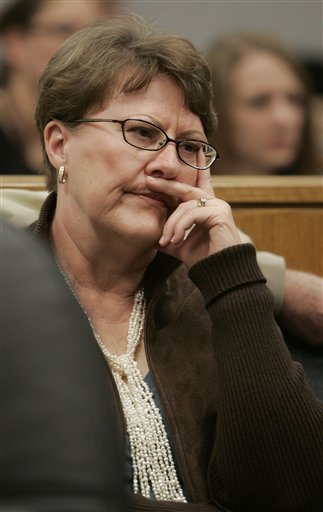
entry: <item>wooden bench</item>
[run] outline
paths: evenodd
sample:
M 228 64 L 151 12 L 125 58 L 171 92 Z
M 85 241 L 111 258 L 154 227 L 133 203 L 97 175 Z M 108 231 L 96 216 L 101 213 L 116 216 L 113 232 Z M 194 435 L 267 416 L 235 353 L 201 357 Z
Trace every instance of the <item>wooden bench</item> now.
M 288 267 L 311 272 L 323 276 L 323 176 L 294 176 L 222 177 L 213 177 L 215 191 L 231 205 L 237 225 L 244 231 L 250 235 L 259 250 L 267 250 L 284 256 Z
M 255 177 L 247 176 L 212 176 L 215 194 L 231 204 L 237 225 L 251 237 L 259 250 L 269 251 L 285 256 L 288 267 L 311 272 L 323 276 L 323 176 L 259 176 Z M 1 175 L 0 182 L 0 188 L 15 188 L 33 190 L 45 190 L 43 177 L 35 176 Z

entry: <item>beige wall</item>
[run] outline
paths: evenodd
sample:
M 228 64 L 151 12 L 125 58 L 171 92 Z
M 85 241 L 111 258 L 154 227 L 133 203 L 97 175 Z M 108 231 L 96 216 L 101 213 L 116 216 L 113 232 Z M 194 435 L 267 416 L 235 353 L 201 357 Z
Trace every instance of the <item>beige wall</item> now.
M 127 5 L 132 9 L 149 18 L 158 19 L 160 24 L 192 40 L 200 49 L 205 50 L 211 40 L 224 32 L 240 29 L 258 29 L 269 32 L 283 40 L 297 51 L 305 54 L 317 54 L 322 50 L 323 42 L 323 2 L 318 0 L 192 0 L 127 0 Z

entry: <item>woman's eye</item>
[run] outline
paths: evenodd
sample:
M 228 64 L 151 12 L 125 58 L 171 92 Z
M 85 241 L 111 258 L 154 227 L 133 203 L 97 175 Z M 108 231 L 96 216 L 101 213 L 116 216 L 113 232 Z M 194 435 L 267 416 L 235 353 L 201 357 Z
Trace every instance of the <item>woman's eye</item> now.
M 186 152 L 189 153 L 197 153 L 199 150 L 201 146 L 199 144 L 187 142 L 185 142 L 181 144 L 182 149 Z
M 153 134 L 151 130 L 145 128 L 139 127 L 137 128 L 135 128 L 134 131 L 140 136 L 146 138 L 152 138 L 153 136 Z
M 140 126 L 133 126 L 126 132 L 132 132 L 133 135 L 143 139 L 155 140 L 157 136 L 157 134 L 155 130 L 146 127 Z
M 262 108 L 267 106 L 270 100 L 270 98 L 266 95 L 260 95 L 262 96 L 257 96 L 253 98 L 251 98 L 248 102 L 249 106 L 250 106 L 253 108 Z
M 289 94 L 287 98 L 290 104 L 303 108 L 305 107 L 306 100 L 305 99 L 304 95 L 300 94 Z

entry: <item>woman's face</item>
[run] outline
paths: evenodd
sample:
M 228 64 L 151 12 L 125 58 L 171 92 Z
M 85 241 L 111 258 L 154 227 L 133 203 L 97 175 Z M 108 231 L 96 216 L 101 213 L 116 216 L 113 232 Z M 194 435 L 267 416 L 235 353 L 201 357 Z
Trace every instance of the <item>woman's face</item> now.
M 228 106 L 228 128 L 226 136 L 228 140 L 228 153 L 234 161 L 239 161 L 240 166 L 252 173 L 272 173 L 292 164 L 296 157 L 302 136 L 305 116 L 304 109 L 304 90 L 302 84 L 291 68 L 280 58 L 264 51 L 256 51 L 243 57 L 235 66 L 232 71 L 229 90 L 231 95 Z
M 179 160 L 174 143 L 169 143 L 159 151 L 139 150 L 124 141 L 120 124 L 108 123 L 84 123 L 75 130 L 67 131 L 65 135 L 64 158 L 68 178 L 63 190 L 67 219 L 73 219 L 82 224 L 110 236 L 122 237 L 128 241 L 132 239 L 134 243 L 156 244 L 161 234 L 163 225 L 170 213 L 176 206 L 174 199 L 166 196 L 158 196 L 150 191 L 146 182 L 147 176 L 155 176 L 170 180 L 175 180 L 192 185 L 196 185 L 197 171 Z M 120 94 L 102 110 L 93 112 L 83 116 L 121 120 L 129 118 L 138 118 L 155 124 L 161 128 L 173 139 L 184 138 L 206 140 L 202 124 L 198 116 L 185 108 L 182 91 L 171 79 L 158 75 L 147 88 L 131 94 Z M 59 184 L 58 191 L 59 196 L 62 189 Z

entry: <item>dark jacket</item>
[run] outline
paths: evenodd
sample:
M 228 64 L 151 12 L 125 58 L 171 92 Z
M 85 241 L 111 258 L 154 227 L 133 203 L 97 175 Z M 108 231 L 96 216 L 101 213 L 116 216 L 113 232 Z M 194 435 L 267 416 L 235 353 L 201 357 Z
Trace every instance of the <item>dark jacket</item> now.
M 19 143 L 10 140 L 0 126 L 0 145 L 1 163 L 0 174 L 17 174 L 21 175 L 30 174 L 36 174 L 38 170 L 32 170 L 26 161 Z
M 119 436 L 115 412 L 116 407 L 106 389 L 110 381 L 106 365 L 99 348 L 93 341 L 92 329 L 61 275 L 51 253 L 34 238 L 4 223 L 1 227 L 1 292 L 2 296 L 0 350 L 1 357 L 0 402 L 1 416 L 0 429 L 0 512 L 128 512 L 124 482 L 124 465 L 122 445 L 118 441 Z
M 292 361 L 273 315 L 273 298 L 265 283 L 265 279 L 258 266 L 254 247 L 248 243 L 226 249 L 195 264 L 189 271 L 174 258 L 159 253 L 146 271 L 144 282 L 147 304 L 145 339 L 148 364 L 158 391 L 169 424 L 184 485 L 189 504 L 159 502 L 132 495 L 131 511 L 195 511 L 233 510 L 237 512 L 320 512 L 323 501 L 323 404 L 315 398 L 304 379 L 302 366 Z M 45 201 L 38 223 L 34 227 L 34 233 L 46 240 L 55 208 L 55 193 Z M 118 399 L 117 415 L 124 434 L 124 420 L 121 405 Z M 116 389 L 111 372 L 109 372 L 111 385 L 107 391 L 116 395 Z

